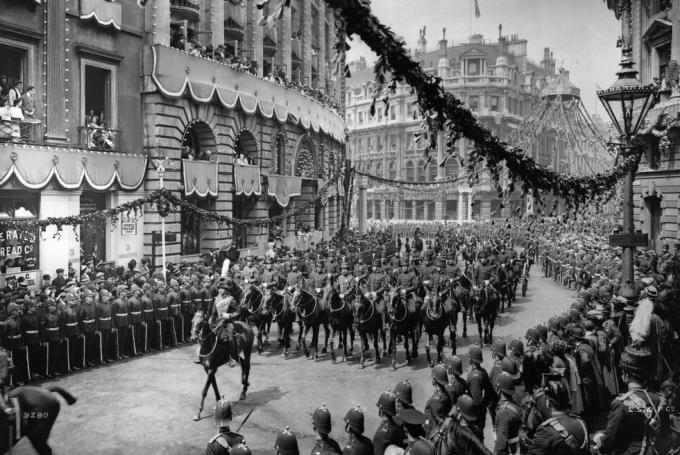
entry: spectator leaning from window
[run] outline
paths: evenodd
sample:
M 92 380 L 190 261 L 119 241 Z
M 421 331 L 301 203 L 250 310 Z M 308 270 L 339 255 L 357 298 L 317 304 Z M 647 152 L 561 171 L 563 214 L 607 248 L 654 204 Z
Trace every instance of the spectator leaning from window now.
M 195 159 L 194 158 L 194 155 L 192 150 L 191 148 L 187 146 L 183 146 L 182 149 L 182 159 L 191 160 Z
M 36 105 L 35 98 L 35 88 L 32 86 L 28 86 L 21 98 L 22 102 L 22 108 L 24 117 L 29 118 L 34 118 L 35 116 Z
M 11 87 L 6 75 L 1 75 L 0 78 L 0 97 L 8 97 Z
M 241 153 L 239 156 L 239 157 L 236 162 L 237 165 L 249 165 L 248 160 L 245 155 L 246 154 Z
M 0 98 L 0 120 L 5 121 L 10 121 L 11 119 L 11 107 L 8 96 L 4 96 Z
M 22 110 L 22 98 L 18 98 L 13 100 L 13 105 L 10 109 L 11 116 L 12 120 L 23 120 L 24 116 Z
M 17 81 L 12 89 L 10 89 L 9 94 L 10 105 L 14 106 L 14 101 L 17 99 L 21 99 L 21 97 L 23 93 L 23 82 L 21 81 Z

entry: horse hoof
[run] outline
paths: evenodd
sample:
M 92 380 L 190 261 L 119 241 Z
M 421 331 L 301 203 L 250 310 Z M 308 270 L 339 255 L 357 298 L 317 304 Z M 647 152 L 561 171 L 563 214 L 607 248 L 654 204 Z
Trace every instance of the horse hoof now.
M 200 413 L 197 413 L 193 418 L 194 421 L 199 421 L 200 419 Z
M 238 399 L 242 401 L 246 399 L 246 393 L 244 392 L 243 391 Z

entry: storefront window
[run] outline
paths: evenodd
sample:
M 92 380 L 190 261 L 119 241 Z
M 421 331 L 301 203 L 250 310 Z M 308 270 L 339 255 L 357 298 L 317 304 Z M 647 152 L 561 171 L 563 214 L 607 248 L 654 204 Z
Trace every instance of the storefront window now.
M 0 270 L 3 274 L 34 270 L 38 268 L 38 252 L 39 238 L 37 229 L 17 230 L 5 225 L 0 221 Z M 38 218 L 39 196 L 24 192 L 4 191 L 0 195 L 0 220 L 24 220 Z

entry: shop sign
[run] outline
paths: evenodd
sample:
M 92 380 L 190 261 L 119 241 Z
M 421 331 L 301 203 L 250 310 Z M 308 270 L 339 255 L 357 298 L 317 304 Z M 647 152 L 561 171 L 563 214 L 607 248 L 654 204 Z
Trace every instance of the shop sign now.
M 38 253 L 39 237 L 35 231 L 15 229 L 5 229 L 0 223 L 0 264 L 9 266 L 7 268 L 31 269 L 36 268 L 38 261 Z M 6 262 L 11 260 L 11 264 Z
M 126 221 L 122 221 L 121 224 L 121 234 L 124 235 L 137 235 L 137 222 L 136 220 L 132 221 L 128 220 Z

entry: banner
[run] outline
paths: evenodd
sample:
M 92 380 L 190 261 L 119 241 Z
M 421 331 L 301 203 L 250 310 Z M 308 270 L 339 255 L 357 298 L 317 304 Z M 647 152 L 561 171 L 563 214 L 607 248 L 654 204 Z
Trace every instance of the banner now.
M 40 240 L 37 234 L 37 229 L 17 229 L 7 228 L 0 222 L 0 265 L 2 265 L 4 270 L 7 268 L 19 268 L 23 271 L 37 269 L 38 260 L 39 242 Z

